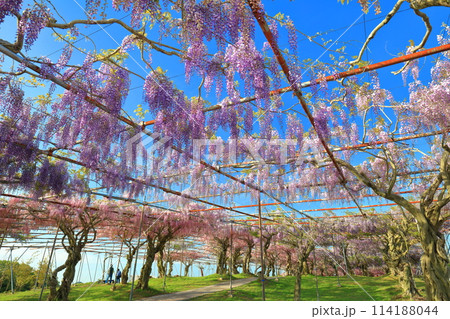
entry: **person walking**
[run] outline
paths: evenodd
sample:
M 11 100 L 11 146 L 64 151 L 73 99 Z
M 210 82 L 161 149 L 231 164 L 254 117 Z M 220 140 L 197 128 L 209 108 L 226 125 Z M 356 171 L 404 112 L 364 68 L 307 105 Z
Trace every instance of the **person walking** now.
M 117 269 L 116 277 L 116 281 L 114 282 L 119 283 L 120 283 L 121 276 L 121 272 L 120 269 Z

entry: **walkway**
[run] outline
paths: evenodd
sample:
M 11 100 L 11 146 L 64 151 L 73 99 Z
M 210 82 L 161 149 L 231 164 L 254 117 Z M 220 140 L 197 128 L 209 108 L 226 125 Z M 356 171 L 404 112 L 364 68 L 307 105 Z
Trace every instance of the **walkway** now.
M 141 299 L 138 301 L 180 301 L 187 300 L 203 295 L 220 291 L 229 289 L 230 283 L 229 281 L 225 281 L 214 285 L 193 289 L 192 290 L 184 291 L 168 294 L 159 295 L 151 297 Z M 238 279 L 232 281 L 232 288 L 237 287 L 251 282 L 257 280 L 257 277 L 250 277 L 252 278 Z

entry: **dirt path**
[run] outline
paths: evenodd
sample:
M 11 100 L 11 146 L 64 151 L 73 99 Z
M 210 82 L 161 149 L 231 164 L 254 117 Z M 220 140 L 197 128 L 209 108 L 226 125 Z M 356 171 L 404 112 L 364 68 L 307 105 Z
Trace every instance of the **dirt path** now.
M 230 285 L 229 281 L 224 282 L 213 285 L 194 289 L 186 291 L 179 292 L 168 294 L 159 295 L 151 297 L 141 299 L 138 301 L 180 301 L 187 300 L 203 295 L 211 293 L 229 289 Z M 257 277 L 252 277 L 250 278 L 240 279 L 232 281 L 232 287 L 237 287 L 251 282 L 257 280 Z

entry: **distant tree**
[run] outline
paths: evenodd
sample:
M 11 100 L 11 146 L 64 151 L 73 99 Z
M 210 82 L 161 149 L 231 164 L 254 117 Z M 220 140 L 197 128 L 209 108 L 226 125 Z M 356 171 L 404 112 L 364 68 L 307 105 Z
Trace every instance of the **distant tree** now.
M 235 234 L 236 240 L 239 244 L 240 241 L 243 247 L 242 270 L 243 273 L 248 274 L 250 273 L 250 263 L 252 260 L 252 256 L 254 248 L 256 244 L 256 231 L 253 229 L 247 227 L 243 228 L 241 227 L 236 230 Z
M 47 300 L 68 300 L 72 282 L 75 277 L 75 272 L 76 266 L 81 259 L 81 255 L 82 251 L 87 244 L 95 241 L 97 233 L 96 228 L 104 214 L 108 214 L 110 211 L 109 207 L 102 207 L 98 204 L 89 205 L 89 201 L 77 198 L 71 198 L 57 204 L 44 204 L 37 202 L 28 202 L 27 204 L 37 226 L 42 228 L 55 227 L 63 234 L 61 241 L 62 246 L 67 254 L 67 258 L 63 264 L 55 268 L 50 275 L 49 282 L 50 293 Z M 58 286 L 58 273 L 64 270 L 63 276 L 60 284 Z M 95 206 L 100 206 L 100 209 Z
M 115 214 L 110 214 L 110 218 L 104 220 L 99 224 L 100 228 L 98 233 L 99 237 L 107 237 L 113 240 L 119 240 L 124 246 L 123 248 L 126 262 L 122 271 L 121 282 L 123 284 L 127 284 L 129 279 L 129 273 L 138 248 L 142 247 L 146 242 L 145 238 L 141 238 L 138 246 L 137 239 L 139 235 L 139 230 L 142 208 L 134 206 L 126 205 L 126 203 L 118 201 L 114 207 Z
M 154 211 L 147 211 L 143 221 L 143 236 L 146 240 L 146 250 L 144 262 L 138 282 L 136 286 L 137 289 L 148 289 L 148 282 L 151 274 L 152 266 L 157 254 L 163 251 L 168 242 L 177 238 L 181 238 L 195 234 L 203 224 L 201 218 L 187 214 L 156 210 Z
M 35 271 L 29 264 L 25 263 L 20 263 L 14 260 L 12 264 L 13 281 L 14 287 L 14 291 L 22 291 L 29 290 L 34 286 L 36 276 Z M 1 260 L 0 263 L 0 292 L 4 292 L 11 289 L 11 261 Z
M 314 238 L 310 232 L 312 228 L 311 225 L 302 225 L 288 220 L 284 220 L 284 223 L 279 230 L 283 230 L 284 236 L 279 242 L 293 249 L 296 259 L 292 258 L 290 261 L 293 272 L 295 276 L 294 298 L 295 302 L 301 300 L 301 290 L 302 276 L 304 272 L 306 263 L 310 254 L 314 249 L 315 245 Z
M 38 265 L 35 271 L 36 273 L 35 284 L 35 288 L 44 286 L 48 286 L 49 278 L 48 274 L 46 277 L 46 273 L 48 266 L 48 262 L 49 262 L 48 258 L 44 258 L 46 259 L 39 261 Z M 51 269 L 49 269 L 49 273 L 51 273 Z

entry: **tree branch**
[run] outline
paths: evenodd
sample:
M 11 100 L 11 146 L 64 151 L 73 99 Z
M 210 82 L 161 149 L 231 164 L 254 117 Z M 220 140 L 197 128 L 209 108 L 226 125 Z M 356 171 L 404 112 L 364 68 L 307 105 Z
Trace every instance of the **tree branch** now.
M 387 15 L 372 31 L 369 35 L 362 47 L 356 60 L 349 62 L 352 65 L 359 63 L 361 60 L 362 56 L 366 49 L 369 43 L 374 37 L 379 30 L 388 23 L 391 19 L 398 11 L 400 7 L 405 0 L 398 0 L 396 4 L 395 4 L 393 8 Z
M 47 25 L 47 27 L 63 29 L 69 29 L 78 24 L 92 25 L 113 24 L 118 24 L 129 32 L 136 36 L 139 39 L 149 44 L 155 50 L 166 55 L 175 55 L 181 58 L 183 51 L 174 47 L 157 42 L 149 39 L 138 31 L 132 28 L 122 21 L 118 19 L 110 18 L 112 19 L 100 20 L 87 20 L 77 19 L 65 24 L 50 22 Z M 164 47 L 174 51 L 168 51 L 161 48 Z
M 363 172 L 359 172 L 354 166 L 347 162 L 341 159 L 336 159 L 337 163 L 341 166 L 345 168 L 361 182 L 374 191 L 378 195 L 394 202 L 401 206 L 407 210 L 418 220 L 420 219 L 422 222 L 426 222 L 423 215 L 420 214 L 420 210 L 403 197 L 397 194 L 386 192 L 380 188 L 366 176 Z
M 423 48 L 428 39 L 430 34 L 431 34 L 432 28 L 431 24 L 427 15 L 417 9 L 413 8 L 415 14 L 421 17 L 426 27 L 426 31 L 424 35 L 420 44 L 412 48 L 409 53 L 413 53 Z M 402 72 L 411 62 L 412 61 L 409 61 L 404 64 L 404 66 L 399 70 L 392 73 L 396 75 Z

